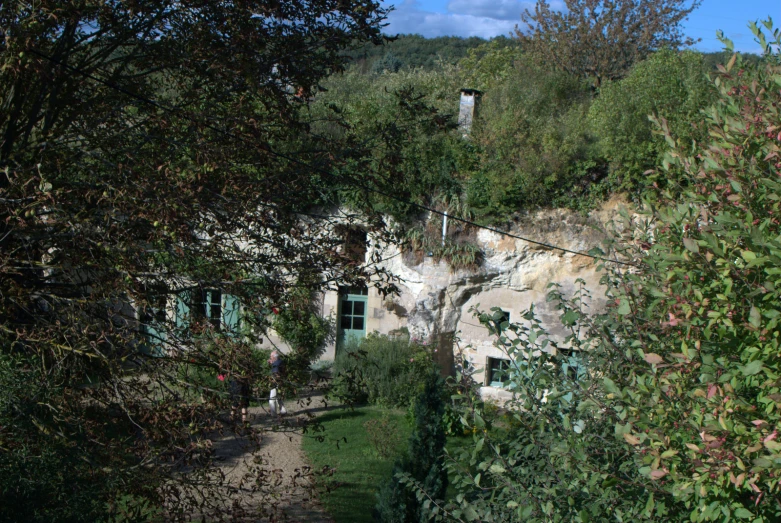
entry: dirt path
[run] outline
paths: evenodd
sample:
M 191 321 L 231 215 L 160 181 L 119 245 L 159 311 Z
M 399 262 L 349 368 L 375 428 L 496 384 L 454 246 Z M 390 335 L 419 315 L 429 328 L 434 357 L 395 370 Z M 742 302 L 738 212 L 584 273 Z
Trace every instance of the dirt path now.
M 221 464 L 220 469 L 225 475 L 230 487 L 244 493 L 241 504 L 234 506 L 231 512 L 234 521 L 249 522 L 296 522 L 333 523 L 332 519 L 325 513 L 315 496 L 313 485 L 313 476 L 302 451 L 300 427 L 310 417 L 326 409 L 322 396 L 315 395 L 296 402 L 286 402 L 287 415 L 281 418 L 274 417 L 261 407 L 250 408 L 249 424 L 262 431 L 259 451 L 253 456 L 250 443 L 245 436 L 231 432 L 214 442 L 215 454 Z

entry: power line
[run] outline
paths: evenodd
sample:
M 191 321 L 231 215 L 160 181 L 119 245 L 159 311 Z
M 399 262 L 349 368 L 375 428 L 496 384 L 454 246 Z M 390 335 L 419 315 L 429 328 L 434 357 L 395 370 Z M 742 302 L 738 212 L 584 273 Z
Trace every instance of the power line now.
M 101 78 L 74 66 L 65 63 L 30 47 L 28 52 L 87 78 L 116 91 L 166 112 L 178 115 L 197 125 L 201 125 L 220 134 L 248 143 L 271 155 L 301 166 L 339 181 L 345 182 L 340 177 L 329 171 L 287 155 L 273 150 L 268 145 L 249 142 L 245 137 L 220 128 L 210 123 L 201 121 L 174 108 L 128 90 L 108 80 Z M 492 227 L 479 224 L 473 221 L 463 218 L 449 215 L 445 212 L 437 210 L 361 183 L 357 181 L 350 181 L 349 184 L 411 206 L 464 224 L 543 247 L 575 255 L 582 256 L 605 262 L 628 266 L 637 266 L 633 263 L 610 259 L 584 252 L 578 251 L 531 239 Z

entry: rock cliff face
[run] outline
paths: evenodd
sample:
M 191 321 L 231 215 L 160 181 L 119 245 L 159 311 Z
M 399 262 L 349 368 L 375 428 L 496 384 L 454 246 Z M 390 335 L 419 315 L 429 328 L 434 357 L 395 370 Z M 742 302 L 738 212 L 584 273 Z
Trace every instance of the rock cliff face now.
M 401 279 L 402 294 L 390 310 L 400 322 L 383 321 L 379 330 L 385 332 L 406 325 L 412 336 L 437 345 L 443 364 L 452 357 L 453 338 L 457 340 L 460 347 L 470 346 L 467 353 L 477 366 L 485 365 L 488 358 L 502 358 L 501 351 L 493 346 L 490 337 L 474 316 L 474 309 L 487 311 L 494 307 L 499 307 L 510 314 L 510 321 L 520 321 L 522 313 L 533 305 L 538 315 L 554 336 L 566 336 L 558 320 L 559 315 L 552 304 L 546 302 L 549 282 L 559 283 L 566 295 L 575 290 L 576 280 L 583 280 L 592 297 L 592 311 L 601 308 L 605 303 L 596 261 L 589 258 L 480 229 L 476 238 L 486 257 L 479 270 L 452 272 L 445 262 L 434 263 L 431 257 L 416 265 L 406 266 L 403 256 L 394 256 L 385 266 Z M 601 209 L 587 217 L 565 210 L 548 210 L 531 213 L 509 231 L 516 235 L 574 251 L 585 252 L 601 244 L 604 224 L 615 215 L 622 202 L 615 200 L 606 203 Z

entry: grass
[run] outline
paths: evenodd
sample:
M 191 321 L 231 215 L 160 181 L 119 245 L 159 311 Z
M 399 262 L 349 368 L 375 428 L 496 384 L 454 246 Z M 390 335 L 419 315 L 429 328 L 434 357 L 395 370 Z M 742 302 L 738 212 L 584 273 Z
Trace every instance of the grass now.
M 350 410 L 342 410 L 328 413 L 318 418 L 325 428 L 324 441 L 319 442 L 312 437 L 303 439 L 303 448 L 314 470 L 319 471 L 326 467 L 332 469 L 332 475 L 322 475 L 319 481 L 320 498 L 329 514 L 338 523 L 372 523 L 372 511 L 376 502 L 376 494 L 380 486 L 390 478 L 395 457 L 381 458 L 370 442 L 364 424 L 370 420 L 378 420 L 386 416 L 395 423 L 401 436 L 397 455 L 401 454 L 407 446 L 411 428 L 403 410 L 390 410 L 372 406 L 366 406 Z
M 328 512 L 337 523 L 373 523 L 372 511 L 376 503 L 376 495 L 381 485 L 390 479 L 395 458 L 406 450 L 412 429 L 404 411 L 387 409 L 374 406 L 365 406 L 349 410 L 341 410 L 328 413 L 318 418 L 324 429 L 324 441 L 319 442 L 313 437 L 304 437 L 303 448 L 314 470 L 320 471 L 327 467 L 333 472 L 329 475 L 322 475 L 318 481 L 320 499 Z M 384 416 L 396 423 L 400 435 L 396 456 L 383 459 L 370 443 L 365 424 L 371 420 L 381 420 Z M 459 437 L 448 437 L 446 446 L 451 451 L 469 447 L 474 444 L 471 435 Z M 453 489 L 449 487 L 448 497 L 456 495 Z

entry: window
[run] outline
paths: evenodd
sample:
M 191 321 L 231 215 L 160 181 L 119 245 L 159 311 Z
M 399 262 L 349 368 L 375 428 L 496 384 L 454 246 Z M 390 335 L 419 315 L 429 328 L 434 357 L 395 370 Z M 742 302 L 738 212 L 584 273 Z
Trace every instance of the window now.
M 486 385 L 493 387 L 503 387 L 503 382 L 508 379 L 508 372 L 510 368 L 511 362 L 510 360 L 497 358 L 488 357 L 486 365 Z
M 565 376 L 570 379 L 576 381 L 582 379 L 586 376 L 586 369 L 581 357 L 580 351 L 575 349 L 559 348 L 561 365 L 560 363 L 561 369 Z
M 192 300 L 190 306 L 191 314 L 200 321 L 208 321 L 214 329 L 220 330 L 222 326 L 222 291 L 213 289 L 196 289 L 191 292 Z
M 180 291 L 176 296 L 175 313 L 176 325 L 179 329 L 188 330 L 192 321 L 203 323 L 208 322 L 215 330 L 232 335 L 238 334 L 240 326 L 240 302 L 236 297 L 216 289 L 202 289 L 194 288 Z
M 365 308 L 365 302 L 361 301 L 347 300 L 343 300 L 340 324 L 342 329 L 349 330 L 364 330 Z
M 341 287 L 339 290 L 339 308 L 338 315 L 339 319 L 337 341 L 337 348 L 341 348 L 353 343 L 359 342 L 366 334 L 366 323 L 368 307 L 368 288 L 364 286 L 356 286 L 352 287 Z
M 146 339 L 141 348 L 143 352 L 150 355 L 162 355 L 164 346 L 167 339 L 166 312 L 167 295 L 165 289 L 148 289 L 146 295 L 145 299 L 139 311 L 139 321 L 140 329 Z
M 367 235 L 366 231 L 358 227 L 345 226 L 341 226 L 335 231 L 343 237 L 343 254 L 352 262 L 360 264 L 365 262 L 367 250 Z

